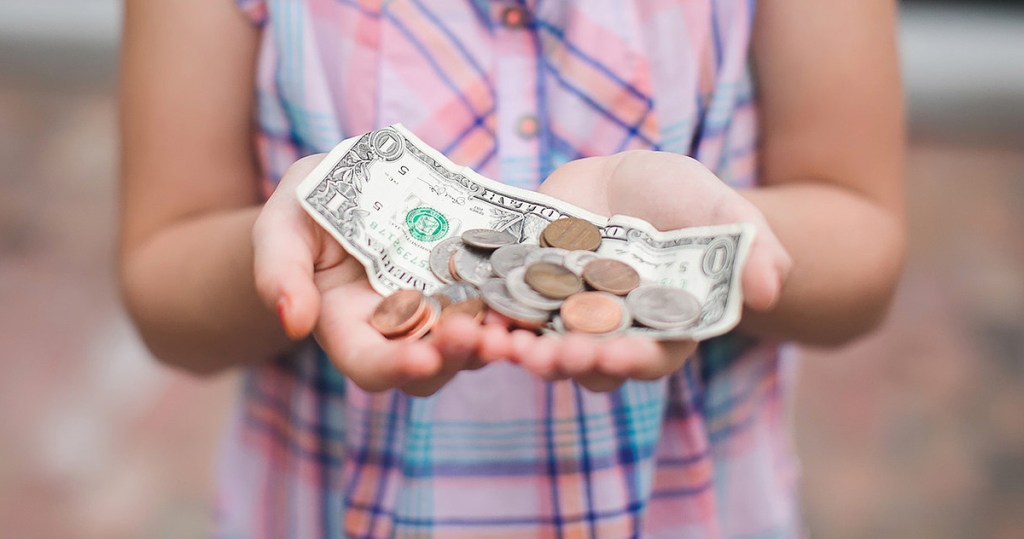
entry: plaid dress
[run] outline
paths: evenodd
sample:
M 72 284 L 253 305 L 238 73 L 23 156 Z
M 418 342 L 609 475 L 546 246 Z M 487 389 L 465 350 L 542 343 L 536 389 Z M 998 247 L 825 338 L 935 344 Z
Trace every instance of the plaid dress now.
M 218 525 L 221 537 L 485 538 L 788 537 L 801 533 L 787 411 L 791 362 L 780 355 L 778 345 L 733 333 L 703 343 L 683 369 L 659 381 L 630 382 L 610 394 L 593 394 L 569 381 L 547 383 L 512 365 L 500 363 L 460 375 L 431 398 L 411 398 L 397 391 L 369 394 L 348 383 L 312 341 L 290 357 L 248 370 L 219 471 Z M 399 122 L 455 161 L 505 183 L 533 189 L 558 165 L 581 157 L 652 148 L 694 155 L 733 187 L 756 184 L 756 118 L 748 60 L 754 0 L 238 0 L 263 33 L 257 80 L 258 145 L 269 189 L 296 158 L 329 149 L 344 138 Z

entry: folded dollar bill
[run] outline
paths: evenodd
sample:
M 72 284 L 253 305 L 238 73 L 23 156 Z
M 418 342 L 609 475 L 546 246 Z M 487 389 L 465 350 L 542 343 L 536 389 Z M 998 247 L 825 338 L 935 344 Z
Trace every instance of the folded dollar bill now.
M 691 228 L 662 232 L 640 218 L 618 215 L 604 217 L 546 195 L 501 184 L 453 162 L 398 124 L 342 141 L 299 186 L 297 196 L 306 211 L 364 265 L 372 287 L 384 296 L 406 287 L 430 293 L 444 285 L 430 269 L 429 255 L 437 243 L 471 229 L 488 229 L 508 232 L 524 243 L 536 243 L 542 230 L 552 221 L 566 217 L 582 218 L 598 226 L 603 238 L 597 254 L 626 262 L 635 268 L 644 282 L 680 287 L 701 301 L 701 315 L 690 328 L 669 330 L 635 327 L 628 331 L 660 339 L 705 339 L 725 333 L 737 325 L 742 311 L 741 272 L 756 229 L 745 223 Z

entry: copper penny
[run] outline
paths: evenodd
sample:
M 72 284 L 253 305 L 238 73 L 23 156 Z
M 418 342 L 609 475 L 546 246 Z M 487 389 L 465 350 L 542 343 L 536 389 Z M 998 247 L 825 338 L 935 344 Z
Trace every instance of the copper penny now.
M 617 330 L 622 326 L 623 318 L 623 311 L 622 302 L 616 296 L 603 292 L 582 292 L 569 297 L 562 306 L 560 312 L 562 321 L 567 329 L 571 331 L 594 334 L 606 334 Z
M 399 340 L 418 340 L 431 331 L 438 321 L 442 310 L 438 301 L 428 297 L 425 302 L 426 306 L 423 315 L 415 326 L 408 332 L 397 337 Z
M 640 277 L 636 270 L 624 262 L 607 258 L 600 258 L 591 261 L 585 265 L 582 274 L 584 281 L 594 289 L 611 293 L 620 296 L 625 295 L 640 285 Z
M 564 266 L 548 262 L 537 262 L 527 267 L 524 279 L 534 290 L 546 297 L 556 299 L 563 299 L 582 290 L 582 279 Z
M 541 241 L 548 246 L 570 250 L 581 250 L 594 251 L 601 245 L 601 231 L 593 224 L 583 219 L 575 218 L 563 218 L 550 223 L 543 231 L 541 235 Z
M 442 310 L 439 323 L 443 323 L 448 318 L 452 316 L 461 315 L 469 316 L 473 321 L 478 323 L 482 322 L 487 309 L 486 305 L 482 298 L 477 297 L 460 302 L 452 304 Z
M 418 290 L 407 289 L 398 291 L 382 300 L 371 316 L 370 321 L 371 325 L 387 338 L 401 335 L 413 329 L 422 319 L 427 307 L 427 298 Z
M 455 252 L 453 252 L 448 262 L 448 269 L 450 274 L 455 282 L 460 282 L 463 280 L 457 271 L 455 264 Z

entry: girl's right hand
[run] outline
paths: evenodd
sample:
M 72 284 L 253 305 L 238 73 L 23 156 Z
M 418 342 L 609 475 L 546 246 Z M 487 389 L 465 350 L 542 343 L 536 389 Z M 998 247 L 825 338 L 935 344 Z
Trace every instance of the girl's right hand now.
M 434 393 L 461 370 L 480 366 L 483 362 L 509 357 L 512 342 L 506 329 L 498 325 L 479 325 L 467 319 L 454 319 L 437 329 L 427 340 L 406 342 L 387 340 L 368 323 L 370 315 L 382 298 L 371 287 L 362 265 L 305 213 L 295 196 L 296 187 L 325 156 L 321 154 L 303 158 L 291 166 L 265 205 L 253 227 L 254 267 L 256 287 L 264 303 L 277 312 L 285 332 L 295 341 L 312 334 L 340 372 L 361 388 L 371 391 L 399 388 L 413 395 L 423 396 Z

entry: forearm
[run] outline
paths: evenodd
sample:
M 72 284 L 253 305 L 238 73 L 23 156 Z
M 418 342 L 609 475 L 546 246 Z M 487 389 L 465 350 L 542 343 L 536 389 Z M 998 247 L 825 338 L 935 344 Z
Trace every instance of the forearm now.
M 746 310 L 741 325 L 743 330 L 760 335 L 818 345 L 839 345 L 874 328 L 883 318 L 901 273 L 905 246 L 904 225 L 900 216 L 863 196 L 847 189 L 824 183 L 796 182 L 746 191 L 744 195 L 763 212 L 772 228 L 792 257 L 793 265 L 778 302 L 771 312 L 762 313 Z
M 257 207 L 212 212 L 168 225 L 133 246 L 122 255 L 121 284 L 127 306 L 149 348 L 161 361 L 198 373 L 212 373 L 228 367 L 263 361 L 287 349 L 290 344 L 274 314 L 260 302 L 253 281 L 252 226 L 259 211 Z

